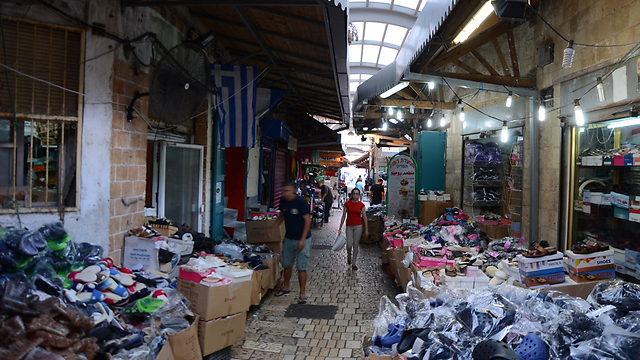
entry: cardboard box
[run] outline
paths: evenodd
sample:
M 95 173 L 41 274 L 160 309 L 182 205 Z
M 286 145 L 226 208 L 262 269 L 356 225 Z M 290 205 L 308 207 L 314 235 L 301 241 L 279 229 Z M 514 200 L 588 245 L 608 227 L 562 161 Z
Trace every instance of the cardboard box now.
M 586 300 L 595 286 L 600 282 L 596 281 L 593 281 L 585 283 L 576 283 L 572 280 L 568 278 L 567 282 L 571 282 L 566 284 L 560 284 L 549 286 L 540 286 L 552 291 L 558 291 L 574 297 L 578 297 Z M 514 282 L 514 286 L 525 288 L 527 287 L 517 281 Z
M 602 270 L 583 272 L 577 273 L 573 271 L 570 272 L 571 279 L 578 283 L 597 281 L 615 278 L 615 270 L 612 266 L 611 268 Z M 570 268 L 574 270 L 576 268 Z
M 363 359 L 364 360 L 392 360 L 392 359 L 391 355 L 384 355 L 370 354 Z M 369 347 L 373 345 L 373 340 L 370 336 L 366 335 L 365 335 L 362 340 L 362 350 L 363 354 L 366 354 L 365 349 L 365 348 Z
M 247 242 L 255 244 L 271 243 L 276 242 L 276 243 L 281 242 L 284 237 L 285 233 L 285 228 L 284 221 L 278 228 L 274 229 L 271 239 L 268 237 L 267 233 L 270 228 L 274 225 L 277 220 L 273 219 L 271 220 L 249 220 L 245 222 L 246 226 Z
M 260 305 L 261 300 L 263 296 L 266 292 L 268 290 L 271 276 L 271 269 L 266 269 L 264 270 L 254 271 L 251 279 L 252 283 L 251 305 Z
M 191 324 L 190 327 L 177 333 L 173 334 L 167 335 L 168 342 L 172 350 L 174 360 L 202 360 L 202 355 L 198 335 L 198 328 L 199 318 L 197 315 Z
M 454 205 L 449 201 L 442 201 L 438 202 L 430 201 L 419 201 L 419 223 L 423 225 L 428 225 L 440 216 L 443 210 L 449 207 L 451 207 Z
M 517 255 L 516 258 L 520 270 L 528 272 L 562 267 L 564 266 L 563 258 L 563 254 L 559 252 L 555 254 L 536 258 L 528 258 L 521 255 Z
M 280 256 L 281 255 L 277 254 L 273 256 L 266 255 L 262 255 L 262 262 L 264 266 L 269 267 L 271 271 L 270 270 L 269 280 L 267 288 L 270 289 L 274 289 L 276 285 L 277 280 L 280 276 L 281 269 L 280 266 Z
M 528 287 L 537 287 L 535 286 L 563 283 L 565 280 L 564 267 L 554 269 L 550 269 L 538 271 L 526 272 L 520 270 L 520 272 L 522 283 Z
M 612 267 L 614 264 L 614 251 L 610 250 L 588 254 L 575 254 L 569 249 L 566 253 L 568 257 L 568 265 L 579 270 L 583 268 L 588 268 L 600 266 L 607 266 Z
M 205 321 L 242 312 L 249 310 L 251 303 L 252 281 L 233 282 L 227 285 L 213 286 L 205 286 L 198 283 L 187 281 L 182 279 L 178 279 L 177 284 L 177 290 L 183 294 L 190 302 L 190 309 L 196 313 Z
M 244 339 L 246 316 L 246 311 L 219 319 L 207 321 L 199 321 L 198 328 L 198 337 L 200 344 L 202 355 L 205 356 L 240 342 Z
M 283 242 L 281 241 L 279 242 L 274 242 L 264 243 L 267 247 L 277 254 L 281 255 L 282 254 Z
M 158 251 L 155 246 L 155 242 L 152 239 L 130 236 L 125 237 L 123 253 L 123 267 L 132 268 L 140 264 L 144 270 L 161 270 L 158 261 Z

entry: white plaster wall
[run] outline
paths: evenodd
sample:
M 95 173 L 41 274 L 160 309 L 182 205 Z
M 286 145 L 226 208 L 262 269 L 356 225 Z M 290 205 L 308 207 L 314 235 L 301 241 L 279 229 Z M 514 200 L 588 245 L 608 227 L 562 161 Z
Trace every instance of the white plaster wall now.
M 86 63 L 85 70 L 84 92 L 87 96 L 84 105 L 79 172 L 79 211 L 66 213 L 64 219 L 65 228 L 76 242 L 89 242 L 102 247 L 106 256 L 109 249 L 109 198 L 110 168 L 109 164 L 112 120 L 112 92 L 113 52 Z M 84 1 L 56 1 L 57 5 L 79 17 L 86 18 L 88 22 L 106 24 L 108 29 L 112 29 L 119 12 L 114 10 L 116 2 L 112 0 L 96 2 L 91 2 L 85 6 Z M 71 25 L 51 11 L 35 4 L 31 6 L 3 2 L 0 11 L 4 14 L 39 21 Z M 99 35 L 93 35 L 88 29 L 86 36 L 85 59 L 92 58 L 109 50 L 109 46 L 114 46 L 115 42 Z M 23 214 L 19 215 L 24 228 L 35 229 L 46 223 L 61 221 L 58 214 Z M 17 215 L 11 215 L 0 215 L 0 226 L 19 226 Z
M 258 196 L 258 189 L 260 185 L 260 175 L 259 171 L 260 163 L 260 146 L 256 146 L 248 149 L 247 182 L 246 196 L 247 198 Z

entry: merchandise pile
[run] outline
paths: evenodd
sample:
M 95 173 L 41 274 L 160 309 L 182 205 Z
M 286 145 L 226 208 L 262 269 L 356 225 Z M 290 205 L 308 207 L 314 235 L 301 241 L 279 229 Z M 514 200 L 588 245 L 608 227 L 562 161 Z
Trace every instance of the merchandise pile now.
M 0 358 L 20 360 L 53 359 L 81 360 L 102 359 L 128 360 L 132 359 L 153 360 L 166 348 L 172 337 L 191 335 L 195 349 L 186 349 L 196 353 L 205 352 L 198 347 L 198 316 L 188 309 L 195 306 L 183 294 L 193 294 L 175 290 L 177 283 L 166 271 L 145 269 L 139 264 L 130 267 L 116 266 L 111 258 L 104 258 L 101 247 L 85 243 L 74 243 L 60 222 L 46 225 L 35 231 L 12 228 L 0 228 L 0 334 L 4 335 L 0 340 Z M 246 311 L 255 302 L 254 289 L 257 275 L 266 277 L 257 286 L 257 304 L 275 278 L 278 257 L 266 246 L 247 244 L 232 239 L 216 245 L 190 229 L 178 229 L 168 224 L 160 229 L 155 225 L 132 229 L 128 235 L 143 241 L 151 242 L 151 248 L 158 251 L 158 262 L 173 263 L 172 267 L 184 277 L 198 277 L 201 284 L 219 287 L 235 282 L 247 281 Z M 215 351 L 243 338 L 246 313 L 241 313 L 237 318 L 238 329 L 234 338 L 216 345 Z M 176 231 L 171 237 L 163 236 L 156 231 Z M 220 339 L 220 331 L 216 329 L 208 335 Z M 201 251 L 193 255 L 194 242 Z M 184 265 L 177 266 L 181 254 Z M 178 343 L 173 351 L 183 351 Z M 179 343 L 190 341 L 180 337 Z M 271 266 L 275 273 L 271 277 Z
M 422 292 L 409 285 L 406 293 L 396 296 L 399 307 L 384 296 L 380 301 L 379 315 L 374 319 L 374 333 L 372 338 L 365 341 L 365 356 L 378 355 L 377 359 L 390 359 L 401 354 L 403 359 L 449 360 L 483 360 L 487 359 L 534 360 L 560 359 L 583 360 L 610 359 L 629 360 L 636 359 L 640 345 L 640 286 L 618 280 L 598 282 L 586 300 L 548 289 L 537 291 L 505 285 L 483 290 L 449 290 L 438 292 Z

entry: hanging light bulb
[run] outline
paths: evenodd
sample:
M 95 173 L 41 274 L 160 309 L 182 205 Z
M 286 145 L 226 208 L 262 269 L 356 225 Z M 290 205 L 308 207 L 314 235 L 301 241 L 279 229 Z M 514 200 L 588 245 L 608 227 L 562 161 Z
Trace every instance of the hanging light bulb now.
M 600 102 L 604 102 L 606 99 L 605 95 L 603 82 L 601 77 L 597 77 L 597 89 Z
M 393 109 L 392 107 L 388 107 L 388 113 L 389 115 L 393 115 Z
M 435 87 L 435 83 L 433 82 L 429 82 L 428 85 L 429 90 L 433 90 Z
M 387 122 L 385 121 L 383 121 L 382 130 L 385 131 L 386 131 L 388 127 L 387 126 Z
M 463 108 L 464 106 L 462 102 L 462 99 L 459 99 L 457 105 L 458 108 Z
M 467 121 L 463 122 L 463 130 L 466 130 L 467 123 L 465 122 Z
M 465 121 L 465 115 L 464 111 L 461 110 L 460 115 L 460 121 L 463 122 Z
M 414 114 L 415 110 L 415 108 L 414 104 L 411 104 L 409 109 L 411 114 Z
M 440 121 L 440 127 L 444 127 L 446 123 L 446 120 L 444 114 L 442 114 Z
M 398 110 L 397 113 L 397 119 L 401 121 L 403 121 L 403 115 L 401 110 Z
M 506 100 L 506 107 L 511 107 L 513 98 L 512 93 L 511 91 L 510 91 L 508 96 Z
M 580 106 L 579 101 L 577 98 L 575 101 L 574 99 L 575 104 L 574 109 L 576 124 L 576 125 L 581 126 L 583 126 L 585 122 L 584 121 L 584 117 L 583 112 Z
M 503 124 L 501 134 L 501 141 L 504 142 L 502 143 L 507 142 L 508 138 L 508 131 L 507 122 L 505 121 L 503 121 Z
M 539 114 L 538 112 L 539 117 L 539 121 L 544 121 L 546 117 L 546 109 L 543 102 L 542 101 L 539 107 Z
M 432 126 L 432 120 L 430 117 L 427 121 L 427 128 L 431 128 Z
M 574 43 L 573 40 L 570 40 L 568 46 L 564 50 L 563 54 L 562 67 L 566 69 L 571 68 L 575 51 L 573 48 Z

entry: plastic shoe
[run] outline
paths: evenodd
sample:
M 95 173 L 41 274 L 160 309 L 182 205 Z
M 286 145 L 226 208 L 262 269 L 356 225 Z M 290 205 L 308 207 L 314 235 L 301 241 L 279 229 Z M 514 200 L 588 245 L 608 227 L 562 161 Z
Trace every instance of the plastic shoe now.
M 549 357 L 548 349 L 544 341 L 539 337 L 532 333 L 528 333 L 518 347 L 514 350 L 516 354 L 520 360 L 547 360 Z
M 476 345 L 472 353 L 473 360 L 520 360 L 517 355 L 506 343 L 494 340 L 484 340 Z
M 398 343 L 402 336 L 404 325 L 394 324 L 389 324 L 388 329 L 389 331 L 387 335 L 383 336 L 377 336 L 374 340 L 374 345 L 382 347 L 390 348 L 394 344 Z

